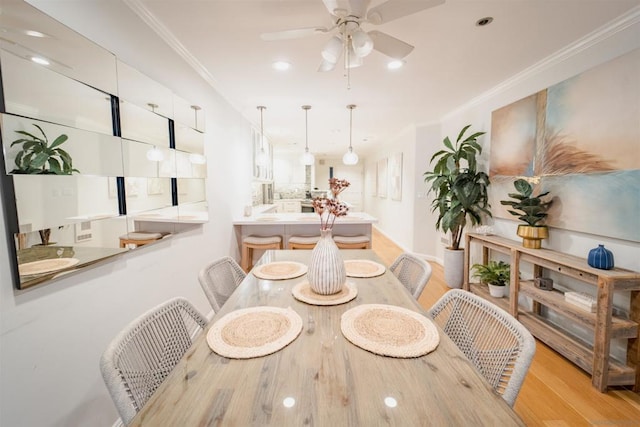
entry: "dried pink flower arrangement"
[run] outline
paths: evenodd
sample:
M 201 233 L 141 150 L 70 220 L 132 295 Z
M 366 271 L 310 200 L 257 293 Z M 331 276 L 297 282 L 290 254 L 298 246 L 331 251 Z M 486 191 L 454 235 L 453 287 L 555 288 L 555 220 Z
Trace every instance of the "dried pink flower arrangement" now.
M 338 201 L 338 195 L 351 184 L 348 181 L 335 178 L 331 178 L 329 181 L 330 189 L 334 199 L 325 198 L 314 198 L 312 202 L 315 212 L 319 214 L 321 225 L 321 230 L 331 230 L 337 217 L 344 216 L 348 213 L 348 206 L 344 203 Z

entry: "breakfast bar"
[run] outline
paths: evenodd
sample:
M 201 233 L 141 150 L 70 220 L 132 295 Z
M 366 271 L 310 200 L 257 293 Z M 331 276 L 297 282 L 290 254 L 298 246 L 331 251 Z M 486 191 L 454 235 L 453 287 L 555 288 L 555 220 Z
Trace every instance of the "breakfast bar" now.
M 319 235 L 320 221 L 318 214 L 314 213 L 265 213 L 249 216 L 235 218 L 233 222 L 239 248 L 243 238 L 250 235 L 267 236 L 282 236 L 283 246 L 288 249 L 288 239 L 294 235 Z M 344 235 L 348 236 L 365 235 L 371 239 L 372 225 L 378 221 L 376 218 L 364 212 L 350 212 L 346 216 L 337 218 L 333 227 L 333 235 Z

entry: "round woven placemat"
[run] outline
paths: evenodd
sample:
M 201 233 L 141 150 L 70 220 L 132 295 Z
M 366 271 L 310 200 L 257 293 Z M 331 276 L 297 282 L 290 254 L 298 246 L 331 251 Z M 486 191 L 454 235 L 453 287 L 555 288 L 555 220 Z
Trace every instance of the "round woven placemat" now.
M 256 277 L 267 280 L 281 280 L 294 278 L 306 274 L 308 269 L 307 265 L 298 262 L 288 261 L 280 261 L 278 262 L 272 262 L 267 264 L 263 264 L 255 267 L 252 272 Z
M 353 308 L 343 313 L 341 320 L 341 329 L 344 336 L 355 345 L 371 352 L 381 355 L 402 358 L 418 357 L 433 351 L 439 343 L 439 335 L 436 327 L 430 320 L 420 314 L 401 307 L 379 304 L 365 304 Z
M 226 315 L 214 323 L 207 334 L 207 341 L 211 349 L 222 356 L 230 358 L 241 359 L 259 357 L 273 353 L 283 348 L 294 340 L 302 330 L 302 319 L 294 310 L 275 307 L 260 306 L 237 310 Z
M 375 277 L 384 274 L 386 269 L 384 265 L 378 263 L 370 260 L 345 260 L 346 275 L 350 277 L 359 278 L 364 278 Z
M 312 290 L 308 281 L 304 281 L 294 286 L 292 290 L 292 295 L 298 300 L 313 305 L 322 305 L 326 306 L 343 304 L 352 300 L 357 296 L 357 289 L 355 284 L 350 282 L 346 282 L 341 291 L 335 294 L 325 295 L 317 294 Z

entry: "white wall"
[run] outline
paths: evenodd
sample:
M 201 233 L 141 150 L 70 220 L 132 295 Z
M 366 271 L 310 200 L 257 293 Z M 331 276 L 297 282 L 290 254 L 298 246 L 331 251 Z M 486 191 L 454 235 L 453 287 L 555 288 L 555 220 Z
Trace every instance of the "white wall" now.
M 145 27 L 126 7 L 115 17 L 102 12 L 91 12 L 92 5 L 99 7 L 99 2 L 84 2 L 86 7 L 73 3 L 66 11 L 71 22 L 81 23 L 87 32 L 102 33 L 111 45 L 105 46 L 126 62 L 168 87 L 182 97 L 202 105 L 206 112 L 207 130 L 205 144 L 208 171 L 207 192 L 210 220 L 208 224 L 149 247 L 144 247 L 94 268 L 30 290 L 16 291 L 11 284 L 8 250 L 4 243 L 0 245 L 0 426 L 111 426 L 118 416 L 100 375 L 99 362 L 101 354 L 115 334 L 140 313 L 165 300 L 178 295 L 189 298 L 203 314 L 209 313 L 210 307 L 197 281 L 197 272 L 207 261 L 229 254 L 238 255 L 232 224 L 232 216 L 241 212 L 246 200 L 250 199 L 251 177 L 250 125 L 188 66 L 153 34 L 137 39 L 127 38 L 127 28 Z M 5 223 L 0 219 L 0 234 L 6 235 Z M 59 2 L 53 6 L 69 6 L 69 2 Z

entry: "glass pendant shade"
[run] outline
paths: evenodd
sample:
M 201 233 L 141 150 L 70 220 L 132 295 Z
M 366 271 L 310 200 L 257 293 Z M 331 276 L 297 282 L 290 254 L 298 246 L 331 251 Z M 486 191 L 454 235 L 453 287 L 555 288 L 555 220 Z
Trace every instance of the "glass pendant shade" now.
M 146 152 L 146 156 L 149 161 L 160 162 L 164 159 L 164 155 L 162 151 L 156 147 L 152 147 L 154 148 L 150 149 Z
M 315 156 L 306 149 L 302 156 L 301 157 L 301 163 L 306 166 L 314 165 L 315 161 Z
M 349 45 L 347 55 L 347 60 L 345 64 L 346 68 L 350 69 L 352 68 L 356 68 L 362 65 L 363 65 L 363 61 L 362 57 L 358 56 L 354 50 L 353 45 Z
M 344 154 L 343 159 L 343 164 L 348 165 L 355 165 L 357 164 L 359 159 L 358 155 L 354 152 L 353 151 L 352 147 L 349 147 L 349 148 L 348 152 Z

